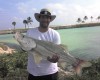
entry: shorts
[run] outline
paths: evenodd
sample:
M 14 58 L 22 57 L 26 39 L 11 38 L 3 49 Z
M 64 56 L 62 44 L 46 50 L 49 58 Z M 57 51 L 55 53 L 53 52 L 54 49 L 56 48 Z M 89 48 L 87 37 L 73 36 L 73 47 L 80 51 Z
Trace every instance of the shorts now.
M 58 72 L 56 72 L 56 73 L 48 75 L 40 76 L 34 76 L 31 74 L 28 75 L 28 80 L 58 80 Z

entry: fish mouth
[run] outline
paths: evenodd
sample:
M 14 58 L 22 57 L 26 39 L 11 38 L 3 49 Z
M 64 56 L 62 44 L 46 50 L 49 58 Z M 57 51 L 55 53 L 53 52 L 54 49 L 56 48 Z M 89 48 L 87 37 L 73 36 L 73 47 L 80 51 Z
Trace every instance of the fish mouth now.
M 16 32 L 14 36 L 13 37 L 18 41 L 22 40 L 23 39 L 25 35 L 21 34 L 20 32 Z

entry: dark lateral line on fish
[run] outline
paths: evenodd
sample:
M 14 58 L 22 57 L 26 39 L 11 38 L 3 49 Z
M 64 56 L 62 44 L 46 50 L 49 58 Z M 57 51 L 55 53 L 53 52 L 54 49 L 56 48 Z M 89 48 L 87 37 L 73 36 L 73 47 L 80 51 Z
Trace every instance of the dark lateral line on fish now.
M 43 45 L 44 48 L 53 53 L 56 54 L 55 52 L 48 49 L 44 46 Z M 37 43 L 36 46 L 37 48 Z
M 57 54 L 55 52 L 49 49 L 44 46 L 43 45 L 44 48 L 51 52 Z M 67 59 L 71 60 L 74 64 L 74 62 L 77 63 L 77 60 L 75 61 L 69 58 Z M 36 47 L 37 48 L 37 43 L 35 48 L 32 48 L 33 51 Z M 39 53 L 39 51 L 35 50 L 35 51 Z M 66 52 L 66 54 L 67 54 L 67 53 Z M 70 56 L 69 55 L 69 57 L 70 57 Z
M 67 57 L 69 60 L 72 61 L 72 65 L 73 63 L 77 63 L 76 57 L 75 60 L 73 60 L 69 58 L 70 56 L 68 55 L 69 57 Z M 42 45 L 44 48 L 53 53 L 56 53 L 53 51 Z M 35 41 L 35 40 L 37 40 L 37 39 L 34 39 L 35 42 L 36 44 L 36 47 L 33 49 L 34 50 L 35 48 L 37 48 L 37 41 Z M 33 38 L 32 38 L 33 39 Z M 39 40 L 38 40 L 39 41 Z M 38 52 L 38 51 L 37 51 Z M 67 53 L 66 53 L 67 54 Z

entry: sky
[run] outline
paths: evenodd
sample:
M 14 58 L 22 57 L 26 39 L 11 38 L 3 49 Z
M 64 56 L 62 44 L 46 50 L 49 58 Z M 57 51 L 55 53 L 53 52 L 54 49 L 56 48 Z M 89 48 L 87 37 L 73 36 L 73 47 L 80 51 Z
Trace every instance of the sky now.
M 52 22 L 49 24 L 52 26 L 65 25 L 76 24 L 77 22 L 77 18 L 79 18 L 83 19 L 85 17 L 83 16 L 88 16 L 88 23 L 90 20 L 91 22 L 90 17 L 93 16 L 93 21 L 98 21 L 96 20 L 99 15 L 100 17 L 100 0 L 0 0 L 0 30 L 6 29 L 6 30 L 10 29 L 14 29 L 13 28 L 12 22 L 14 21 L 16 22 L 16 26 L 14 27 L 19 28 L 23 28 L 26 26 L 23 24 L 23 20 L 27 19 L 27 17 L 31 17 L 33 21 L 32 24 L 29 25 L 29 27 L 38 27 L 39 23 L 35 20 L 34 15 L 34 13 L 39 13 L 42 8 L 46 8 L 50 9 L 52 15 L 56 15 L 56 19 Z

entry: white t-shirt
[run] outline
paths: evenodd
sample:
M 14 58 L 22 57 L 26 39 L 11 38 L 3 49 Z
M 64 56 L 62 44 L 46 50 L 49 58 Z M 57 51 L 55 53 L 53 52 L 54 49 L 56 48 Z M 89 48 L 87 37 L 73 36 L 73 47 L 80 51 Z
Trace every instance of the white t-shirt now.
M 27 69 L 29 73 L 35 76 L 40 76 L 52 74 L 58 71 L 58 68 L 57 63 L 52 63 L 47 60 L 42 60 L 41 63 L 37 64 L 35 64 L 33 56 L 30 52 L 28 55 L 28 62 Z M 27 36 L 37 39 L 46 41 L 50 41 L 56 44 L 60 44 L 61 42 L 60 37 L 58 32 L 50 28 L 49 27 L 48 31 L 43 33 L 38 30 L 38 27 L 30 29 L 29 29 L 26 34 Z

